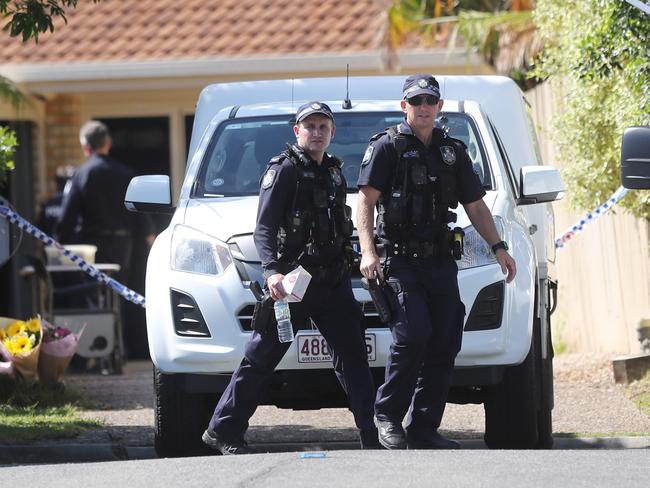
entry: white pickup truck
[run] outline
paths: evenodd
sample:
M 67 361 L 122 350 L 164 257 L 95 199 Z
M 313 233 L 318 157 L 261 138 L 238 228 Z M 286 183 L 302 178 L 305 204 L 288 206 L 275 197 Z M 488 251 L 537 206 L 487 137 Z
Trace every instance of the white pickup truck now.
M 143 211 L 174 212 L 169 227 L 158 236 L 149 256 L 146 275 L 146 314 L 149 345 L 154 366 L 156 449 L 160 456 L 186 455 L 202 452 L 201 436 L 218 398 L 241 359 L 251 331 L 251 318 L 255 299 L 249 284 L 254 280 L 262 284 L 261 267 L 253 241 L 260 176 L 270 158 L 284 149 L 285 142 L 295 140 L 289 122 L 299 104 L 312 100 L 323 100 L 333 109 L 338 130 L 329 150 L 344 161 L 343 171 L 349 184 L 348 204 L 355 208 L 358 170 L 370 136 L 400 122 L 401 77 L 354 77 L 263 81 L 217 84 L 206 87 L 201 93 L 196 110 L 186 175 L 175 209 L 172 205 L 169 177 L 162 175 L 139 176 L 132 181 L 125 198 L 127 208 Z M 456 225 L 465 228 L 465 256 L 458 262 L 461 296 L 467 310 L 462 348 L 457 360 L 450 402 L 485 404 L 485 442 L 492 448 L 531 448 L 552 446 L 553 377 L 550 317 L 555 301 L 556 286 L 549 273 L 554 256 L 554 222 L 550 203 L 560 197 L 564 189 L 558 170 L 542 165 L 534 131 L 523 94 L 512 80 L 502 77 L 440 76 L 439 80 L 445 105 L 437 123 L 466 144 L 475 169 L 487 192 L 484 200 L 493 213 L 498 230 L 517 261 L 518 273 L 513 283 L 507 285 L 489 247 L 476 233 L 460 206 Z M 314 409 L 347 405 L 334 376 L 326 344 L 315 330 L 300 330 L 278 368 L 264 402 L 284 408 Z M 364 310 L 369 360 L 377 386 L 381 383 L 392 334 L 380 323 L 367 292 L 361 287 L 358 269 L 353 272 L 354 293 Z

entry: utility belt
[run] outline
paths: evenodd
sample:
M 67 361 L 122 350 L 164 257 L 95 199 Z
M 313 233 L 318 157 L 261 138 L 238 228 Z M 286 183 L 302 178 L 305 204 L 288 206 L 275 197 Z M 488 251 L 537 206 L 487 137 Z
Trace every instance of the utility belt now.
M 464 247 L 464 232 L 459 226 L 451 230 L 445 230 L 437 241 L 421 241 L 413 239 L 400 241 L 383 240 L 380 246 L 383 250 L 383 257 L 405 257 L 411 259 L 422 259 L 443 257 L 450 256 L 457 260 L 461 259 Z
M 309 265 L 305 266 L 306 270 L 312 275 L 312 281 L 320 285 L 328 287 L 332 287 L 336 285 L 349 275 L 350 264 L 348 259 L 344 258 L 344 259 L 339 260 L 334 264 L 330 266 L 311 266 Z

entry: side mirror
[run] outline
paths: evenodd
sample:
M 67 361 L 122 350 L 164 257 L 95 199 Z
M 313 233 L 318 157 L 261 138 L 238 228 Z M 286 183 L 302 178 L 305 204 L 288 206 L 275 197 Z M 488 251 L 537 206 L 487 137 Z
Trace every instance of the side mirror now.
M 623 134 L 621 154 L 621 182 L 624 187 L 630 189 L 650 189 L 650 127 L 645 126 L 627 127 Z
M 171 189 L 169 175 L 145 175 L 133 178 L 129 184 L 125 196 L 124 202 L 127 209 L 131 211 L 172 214 L 175 210 L 171 203 Z
M 522 166 L 520 174 L 520 197 L 517 203 L 520 205 L 528 205 L 555 201 L 561 199 L 565 190 L 563 182 L 559 171 L 555 168 L 547 166 Z

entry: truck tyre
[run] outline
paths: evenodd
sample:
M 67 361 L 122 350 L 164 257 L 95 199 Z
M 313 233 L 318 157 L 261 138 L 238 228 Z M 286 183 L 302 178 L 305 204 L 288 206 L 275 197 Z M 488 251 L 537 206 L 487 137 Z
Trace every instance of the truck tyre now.
M 522 364 L 506 368 L 501 383 L 487 388 L 486 397 L 484 402 L 485 416 L 485 434 L 484 439 L 487 446 L 493 449 L 530 449 L 536 447 L 538 441 L 537 422 L 538 424 L 535 396 L 534 348 L 532 348 Z
M 550 325 L 547 320 L 548 334 L 546 359 L 542 358 L 540 320 L 535 319 L 533 331 L 533 342 L 526 358 L 520 365 L 506 368 L 501 383 L 488 388 L 484 403 L 485 415 L 485 434 L 484 439 L 488 448 L 511 449 L 548 449 L 552 447 L 553 372 L 552 365 L 553 352 L 550 337 Z
M 214 408 L 218 399 L 218 395 L 210 394 L 191 394 L 184 391 L 182 375 L 166 374 L 154 367 L 154 403 L 155 429 L 154 446 L 158 457 L 175 457 L 208 454 L 212 451 L 202 443 L 201 437 L 208 424 Z

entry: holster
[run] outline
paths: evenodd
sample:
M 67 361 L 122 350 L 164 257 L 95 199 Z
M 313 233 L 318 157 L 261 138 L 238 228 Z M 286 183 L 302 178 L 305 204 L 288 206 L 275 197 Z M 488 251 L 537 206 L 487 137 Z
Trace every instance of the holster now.
M 390 323 L 392 317 L 390 304 L 391 302 L 391 295 L 395 293 L 391 286 L 386 281 L 380 282 L 379 278 L 369 279 L 364 276 L 361 280 L 363 288 L 369 292 L 378 314 L 380 321 L 385 324 Z
M 264 335 L 268 329 L 273 323 L 274 317 L 274 301 L 270 295 L 266 294 L 261 300 L 257 300 L 254 307 L 252 322 L 252 329 L 262 335 Z

